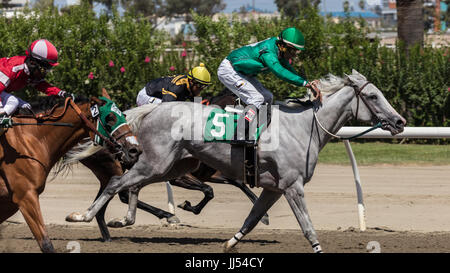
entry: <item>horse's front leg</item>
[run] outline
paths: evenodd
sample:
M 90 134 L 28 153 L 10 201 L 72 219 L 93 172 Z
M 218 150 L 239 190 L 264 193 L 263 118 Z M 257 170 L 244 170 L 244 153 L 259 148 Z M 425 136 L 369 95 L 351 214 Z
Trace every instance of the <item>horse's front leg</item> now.
M 29 190 L 19 197 L 20 198 L 17 203 L 20 210 L 32 233 L 37 241 L 40 248 L 42 252 L 46 253 L 50 253 L 55 252 L 53 245 L 48 236 L 45 226 L 40 207 L 38 193 L 33 190 Z
M 108 226 L 111 227 L 118 228 L 127 226 L 135 224 L 137 206 L 138 200 L 138 196 L 141 189 L 141 187 L 137 186 L 128 189 L 129 198 L 128 199 L 128 210 L 127 214 L 124 218 L 120 219 L 114 219 L 109 222 L 108 221 Z
M 90 222 L 93 218 L 106 203 L 116 194 L 120 191 L 124 190 L 137 185 L 142 181 L 148 177 L 140 169 L 142 168 L 134 168 L 134 167 L 122 176 L 118 177 L 119 176 L 113 176 L 103 192 L 100 196 L 88 209 L 84 214 L 73 214 L 70 216 L 73 222 Z
M 311 221 L 306 207 L 306 203 L 304 197 L 304 190 L 302 181 L 298 180 L 285 190 L 284 194 L 291 208 L 294 213 L 297 220 L 303 231 L 304 235 L 311 245 L 315 253 L 321 253 L 322 251 L 321 247 L 318 240 L 317 235 L 314 229 Z

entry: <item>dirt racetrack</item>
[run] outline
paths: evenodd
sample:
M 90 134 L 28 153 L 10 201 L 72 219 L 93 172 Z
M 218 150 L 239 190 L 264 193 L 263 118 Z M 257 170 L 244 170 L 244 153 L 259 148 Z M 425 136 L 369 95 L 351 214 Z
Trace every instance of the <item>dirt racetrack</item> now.
M 323 249 L 327 252 L 366 252 L 379 250 L 383 252 L 450 252 L 450 166 L 360 166 L 360 172 L 365 201 L 368 231 L 362 232 L 358 231 L 358 223 L 355 185 L 351 167 L 319 164 L 312 180 L 305 188 L 309 211 Z M 50 237 L 58 252 L 68 252 L 74 244 L 82 252 L 124 252 L 207 253 L 222 252 L 221 245 L 239 230 L 251 208 L 251 203 L 238 188 L 227 185 L 210 184 L 214 189 L 215 197 L 198 216 L 177 208 L 176 213 L 182 222 L 177 226 L 169 226 L 155 217 L 139 210 L 135 226 L 121 229 L 110 229 L 114 242 L 102 243 L 95 221 L 87 224 L 64 222 L 65 216 L 74 211 L 83 212 L 90 205 L 98 190 L 98 182 L 89 170 L 79 165 L 70 175 L 48 182 L 44 192 L 40 197 L 43 214 Z M 310 253 L 311 249 L 303 235 L 285 199 L 283 197 L 269 210 L 270 224 L 266 226 L 260 223 L 238 246 L 238 251 L 247 253 L 304 252 Z M 39 248 L 21 215 L 17 213 L 0 226 L 0 252 L 39 252 Z M 166 186 L 163 182 L 143 188 L 139 199 L 167 210 Z M 173 187 L 176 205 L 188 199 L 195 205 L 202 197 L 202 193 Z M 106 214 L 106 220 L 125 215 L 127 207 L 116 196 L 111 203 Z M 254 189 L 257 195 L 261 189 Z

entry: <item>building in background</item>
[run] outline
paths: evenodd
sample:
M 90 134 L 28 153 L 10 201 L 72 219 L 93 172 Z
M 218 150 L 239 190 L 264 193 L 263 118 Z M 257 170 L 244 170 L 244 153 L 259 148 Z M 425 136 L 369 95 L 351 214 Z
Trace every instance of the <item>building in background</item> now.
M 447 24 L 446 20 L 448 20 L 445 15 L 447 14 L 448 4 L 441 0 L 424 0 L 424 18 L 426 30 L 430 33 L 433 32 L 445 32 L 447 29 Z
M 343 12 L 320 12 L 321 17 L 322 16 L 330 16 L 336 23 L 340 21 L 343 17 L 349 16 L 355 18 L 363 18 L 371 28 L 377 29 L 381 27 L 381 17 L 375 13 L 370 11 L 356 11 L 348 12 L 348 13 L 341 11 Z
M 21 11 L 20 10 L 27 5 L 28 1 L 26 0 L 12 0 L 6 4 L 9 6 L 0 8 L 0 14 L 3 15 L 8 18 L 14 17 L 16 13 L 21 13 Z
M 385 28 L 395 28 L 397 25 L 397 16 L 396 1 L 394 0 L 383 0 L 382 3 L 381 18 L 382 16 L 381 22 L 381 26 Z

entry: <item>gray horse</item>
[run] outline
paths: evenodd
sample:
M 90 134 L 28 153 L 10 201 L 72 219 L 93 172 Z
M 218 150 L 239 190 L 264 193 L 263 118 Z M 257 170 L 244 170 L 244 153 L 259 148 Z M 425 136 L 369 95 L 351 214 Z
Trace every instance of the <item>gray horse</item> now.
M 354 69 L 351 74 L 342 78 L 331 75 L 326 79 L 321 79 L 318 86 L 324 96 L 322 103 L 316 101 L 313 106 L 299 106 L 294 108 L 283 105 L 272 108 L 272 122 L 270 127 L 262 133 L 261 140 L 268 134 L 278 137 L 276 149 L 272 148 L 274 141 L 267 142 L 261 141 L 259 148 L 259 185 L 263 190 L 239 232 L 224 244 L 224 251 L 233 251 L 236 244 L 253 229 L 264 214 L 284 194 L 304 234 L 315 252 L 323 252 L 307 211 L 304 195 L 304 185 L 311 180 L 318 158 L 319 152 L 337 131 L 352 117 L 364 122 L 381 122 L 383 130 L 388 130 L 394 135 L 402 132 L 406 122 L 387 101 L 380 90 Z M 243 149 L 224 143 L 210 143 L 191 136 L 189 132 L 196 132 L 201 125 L 196 124 L 199 114 L 195 114 L 195 120 L 183 110 L 197 111 L 193 107 L 201 107 L 204 122 L 213 108 L 184 102 L 163 104 L 156 106 L 145 106 L 135 118 L 140 123 L 139 138 L 144 151 L 139 160 L 127 173 L 120 177 L 113 177 L 103 193 L 84 214 L 73 215 L 73 219 L 82 222 L 90 222 L 102 206 L 118 192 L 128 188 L 130 192 L 130 201 L 126 221 L 134 222 L 138 194 L 140 189 L 147 184 L 173 179 L 195 170 L 198 165 L 196 158 L 215 169 L 219 170 L 227 177 L 238 180 L 244 180 L 243 164 Z M 179 112 L 185 113 L 181 117 L 172 114 Z

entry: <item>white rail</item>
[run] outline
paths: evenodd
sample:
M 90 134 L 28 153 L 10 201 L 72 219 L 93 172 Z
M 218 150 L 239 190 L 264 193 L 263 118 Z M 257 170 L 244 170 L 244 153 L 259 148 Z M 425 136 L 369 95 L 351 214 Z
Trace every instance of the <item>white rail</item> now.
M 379 128 L 372 131 L 358 138 L 421 138 L 425 139 L 434 138 L 450 138 L 450 127 L 405 127 L 403 133 L 393 136 L 387 131 L 383 130 Z M 357 134 L 366 130 L 371 127 L 343 127 L 338 131 L 337 135 L 343 137 L 349 137 Z
M 444 138 L 450 138 L 450 127 L 405 127 L 403 133 L 393 136 L 387 131 L 380 129 L 376 129 L 358 138 L 421 138 L 425 139 Z M 354 155 L 351 148 L 349 140 L 344 140 L 344 142 L 352 167 L 355 179 L 357 197 L 358 207 L 358 213 L 360 229 L 362 231 L 366 230 L 366 219 L 365 208 L 363 200 L 363 195 L 359 172 Z M 343 137 L 350 137 L 369 129 L 371 127 L 343 127 L 338 131 L 337 135 Z

